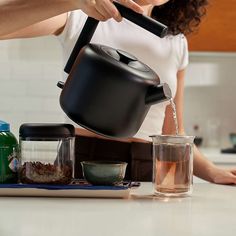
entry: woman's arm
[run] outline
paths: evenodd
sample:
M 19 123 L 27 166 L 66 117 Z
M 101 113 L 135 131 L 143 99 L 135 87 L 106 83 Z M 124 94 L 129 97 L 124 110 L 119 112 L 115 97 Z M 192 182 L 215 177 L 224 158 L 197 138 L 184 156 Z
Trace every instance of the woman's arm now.
M 14 32 L 6 35 L 0 36 L 0 40 L 12 39 L 19 38 L 30 38 L 42 36 L 51 35 L 59 35 L 63 30 L 67 20 L 67 13 L 65 13 L 51 18 L 32 25 Z
M 75 9 L 75 6 L 73 5 L 73 1 L 67 0 L 39 0 L 35 1 L 21 0 L 0 0 L 0 36 L 7 35 L 25 28 L 45 20 L 61 14 Z
M 200 151 L 194 145 L 194 154 L 193 171 L 195 175 L 207 181 L 222 184 L 236 184 L 236 168 L 231 170 L 227 170 L 216 167 L 213 163 L 206 159 Z M 179 134 L 185 134 L 184 128 L 183 115 L 184 93 L 184 79 L 185 71 L 184 70 L 177 72 L 177 90 L 176 95 L 174 99 L 176 105 L 177 117 L 179 128 Z M 170 104 L 166 109 L 165 118 L 163 126 L 163 134 L 175 134 L 175 127 L 172 110 Z
M 0 37 L 2 37 L 8 35 L 8 39 L 14 32 L 16 32 L 26 28 L 28 33 L 31 28 L 30 26 L 34 25 L 33 29 L 35 28 L 37 23 L 73 10 L 80 9 L 90 16 L 99 20 L 106 20 L 113 17 L 116 21 L 121 21 L 121 17 L 117 9 L 111 0 L 44 0 L 0 0 Z M 137 4 L 131 0 L 120 0 L 121 3 L 127 7 L 132 9 L 140 13 L 144 10 Z M 63 24 L 59 24 L 59 27 L 57 21 L 55 25 L 51 23 L 48 30 L 46 29 L 48 28 L 47 24 L 43 24 L 46 28 L 45 32 L 55 32 L 61 28 Z M 39 35 L 43 34 L 39 32 Z

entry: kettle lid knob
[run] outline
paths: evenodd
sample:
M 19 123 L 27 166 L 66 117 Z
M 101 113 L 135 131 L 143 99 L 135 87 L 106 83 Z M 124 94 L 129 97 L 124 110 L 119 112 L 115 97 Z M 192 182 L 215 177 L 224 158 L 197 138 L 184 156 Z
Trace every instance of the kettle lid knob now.
M 115 51 L 119 54 L 120 58 L 120 61 L 126 64 L 127 64 L 132 61 L 137 61 L 138 59 L 134 56 L 124 51 L 118 49 Z

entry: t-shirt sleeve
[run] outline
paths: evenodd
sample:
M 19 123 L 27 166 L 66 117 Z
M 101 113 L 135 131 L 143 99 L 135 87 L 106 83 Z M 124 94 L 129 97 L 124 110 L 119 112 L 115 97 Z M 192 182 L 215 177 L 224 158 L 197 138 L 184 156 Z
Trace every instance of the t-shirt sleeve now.
M 189 63 L 189 59 L 188 46 L 187 40 L 185 36 L 184 35 L 180 35 L 180 61 L 178 70 L 182 70 L 186 68 Z
M 61 45 L 63 53 L 63 57 L 64 65 L 66 65 L 68 59 L 73 49 L 79 34 L 82 29 L 85 19 L 86 21 L 86 16 L 82 11 L 78 10 L 75 11 L 69 12 L 68 11 L 67 21 L 65 26 L 62 32 L 57 36 L 56 36 L 59 41 L 59 42 Z M 68 74 L 64 72 L 63 71 L 63 76 L 62 80 L 65 81 L 68 76 Z
M 82 29 L 85 19 L 83 12 L 79 10 L 74 10 L 76 11 L 68 12 L 67 21 L 65 26 L 64 29 L 61 34 L 57 36 L 58 39 L 62 45 L 63 46 L 71 42 L 75 42 L 72 40 L 81 32 L 78 32 Z
M 71 18 L 71 12 L 68 12 L 67 15 L 67 19 L 66 24 L 63 30 L 57 37 L 57 39 L 61 42 L 59 43 L 64 44 L 66 40 L 69 36 L 70 32 L 70 27 L 72 22 L 70 21 L 72 21 Z
M 71 53 L 77 40 L 80 33 L 87 18 L 87 15 L 80 10 L 74 10 L 76 11 L 68 12 L 67 22 L 62 32 L 57 36 L 56 36 L 60 43 L 62 47 L 63 53 L 63 58 L 64 64 L 65 66 Z M 67 73 L 63 72 L 63 81 L 65 81 L 68 76 Z

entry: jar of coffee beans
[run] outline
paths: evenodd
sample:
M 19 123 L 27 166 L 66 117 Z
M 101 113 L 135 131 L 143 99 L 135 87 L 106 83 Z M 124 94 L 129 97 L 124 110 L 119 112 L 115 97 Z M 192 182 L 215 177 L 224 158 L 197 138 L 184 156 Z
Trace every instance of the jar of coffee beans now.
M 20 126 L 19 133 L 20 156 L 19 179 L 21 183 L 28 184 L 52 184 L 63 185 L 68 184 L 72 181 L 74 169 L 74 149 L 75 131 L 74 126 L 70 124 L 38 123 L 28 123 Z

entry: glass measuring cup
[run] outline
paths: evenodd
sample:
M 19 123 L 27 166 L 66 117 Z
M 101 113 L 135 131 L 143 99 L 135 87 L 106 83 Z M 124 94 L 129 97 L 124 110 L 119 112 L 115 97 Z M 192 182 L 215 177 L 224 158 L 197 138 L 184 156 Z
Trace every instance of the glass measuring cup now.
M 158 195 L 167 196 L 187 196 L 191 195 L 192 191 L 193 180 L 193 146 L 194 136 L 168 135 L 154 135 L 151 136 L 153 143 L 153 181 L 154 193 Z

